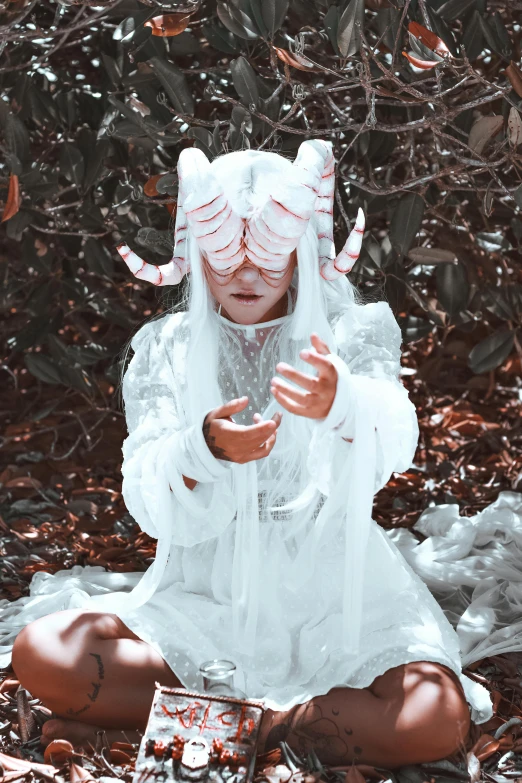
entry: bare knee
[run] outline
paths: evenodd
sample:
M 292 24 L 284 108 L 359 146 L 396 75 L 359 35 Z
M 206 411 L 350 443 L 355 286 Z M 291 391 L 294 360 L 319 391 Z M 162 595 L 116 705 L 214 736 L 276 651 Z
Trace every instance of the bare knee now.
M 462 687 L 456 676 L 447 668 L 435 663 L 427 662 L 418 662 L 413 667 L 414 676 L 417 680 L 413 687 L 412 696 L 415 702 L 424 713 L 421 720 L 426 740 L 426 747 L 432 749 L 435 754 L 431 760 L 440 759 L 452 754 L 464 745 L 471 724 L 470 711 Z
M 12 667 L 20 683 L 32 694 L 41 698 L 55 693 L 66 674 L 74 671 L 78 657 L 87 639 L 98 638 L 111 638 L 111 634 L 116 634 L 117 627 L 112 619 L 112 615 L 75 609 L 69 609 L 52 613 L 31 622 L 18 633 L 12 649 Z
M 463 747 L 470 728 L 470 712 L 461 686 L 456 676 L 445 667 L 433 662 L 420 661 L 396 667 L 396 676 L 401 680 L 400 693 L 395 692 L 392 701 L 397 707 L 396 734 L 390 738 L 390 754 L 396 761 L 397 766 L 407 763 L 419 763 L 443 759 Z

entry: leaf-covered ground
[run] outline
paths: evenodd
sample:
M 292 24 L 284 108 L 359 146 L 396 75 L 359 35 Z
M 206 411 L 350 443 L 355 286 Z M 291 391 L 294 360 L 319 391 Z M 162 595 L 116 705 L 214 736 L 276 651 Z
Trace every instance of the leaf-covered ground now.
M 118 572 L 145 570 L 154 558 L 155 542 L 139 530 L 126 510 L 121 495 L 121 444 L 125 434 L 124 418 L 116 406 L 92 408 L 80 395 L 72 396 L 44 383 L 35 394 L 34 379 L 21 368 L 3 389 L 1 407 L 3 430 L 0 473 L 0 557 L 1 597 L 11 600 L 28 594 L 30 581 L 36 571 L 53 572 L 76 565 L 100 565 Z M 428 340 L 404 352 L 404 380 L 417 407 L 421 432 L 414 468 L 392 479 L 376 498 L 374 517 L 382 526 L 412 526 L 429 503 L 458 502 L 462 515 L 471 516 L 495 500 L 501 490 L 522 490 L 522 425 L 520 417 L 520 359 L 511 360 L 492 374 L 473 376 L 465 365 L 466 346 L 454 341 L 439 347 Z M 364 766 L 323 769 L 317 758 L 297 759 L 283 742 L 280 749 L 258 758 L 256 776 L 275 782 L 292 779 L 293 783 L 340 780 L 347 783 L 361 783 L 365 780 L 389 780 L 401 783 L 460 780 L 504 782 L 522 778 L 522 652 L 483 660 L 465 672 L 488 687 L 494 696 L 495 714 L 489 723 L 473 727 L 466 748 L 443 762 L 404 768 L 393 773 Z M 51 713 L 18 684 L 11 669 L 0 673 L 0 773 L 5 781 L 27 779 L 67 781 L 122 779 L 131 782 L 138 745 L 122 742 L 109 746 L 101 733 L 96 747 L 70 749 L 65 742 L 61 755 L 52 755 L 39 744 L 40 728 Z M 102 388 L 108 399 L 115 391 L 108 383 Z

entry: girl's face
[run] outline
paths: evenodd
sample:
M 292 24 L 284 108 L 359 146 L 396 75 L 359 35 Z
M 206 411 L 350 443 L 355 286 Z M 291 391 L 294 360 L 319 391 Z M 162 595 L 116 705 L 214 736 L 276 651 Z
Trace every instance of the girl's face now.
M 203 264 L 208 285 L 212 295 L 222 307 L 221 314 L 233 322 L 245 325 L 266 322 L 287 314 L 287 291 L 291 282 L 297 261 L 295 249 L 289 257 L 287 266 L 282 272 L 276 273 L 261 270 L 247 258 L 233 273 L 224 275 L 216 272 L 204 257 Z

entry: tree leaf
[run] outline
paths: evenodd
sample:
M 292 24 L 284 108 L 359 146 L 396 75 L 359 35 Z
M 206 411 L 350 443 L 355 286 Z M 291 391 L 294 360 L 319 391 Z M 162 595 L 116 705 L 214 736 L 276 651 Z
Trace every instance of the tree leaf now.
M 323 24 L 332 46 L 335 52 L 338 56 L 342 56 L 337 42 L 337 36 L 339 24 L 339 6 L 331 5 L 323 19 Z
M 292 67 L 302 71 L 314 71 L 314 65 L 307 58 L 277 47 L 274 47 L 276 53 L 279 59 Z
M 231 3 L 221 2 L 217 2 L 217 14 L 223 25 L 235 35 L 243 39 L 254 39 L 259 37 L 259 33 L 250 17 L 242 11 L 236 8 Z
M 148 61 L 153 71 L 162 85 L 175 110 L 183 114 L 190 115 L 194 114 L 194 101 L 184 75 L 180 69 L 170 61 L 166 61 L 158 57 L 153 57 Z
M 448 0 L 438 8 L 437 12 L 441 17 L 447 21 L 453 21 L 457 19 L 462 19 L 468 11 L 470 11 L 476 5 L 476 0 Z
M 402 257 L 407 253 L 416 235 L 420 228 L 424 211 L 424 201 L 418 194 L 410 193 L 401 197 L 393 214 L 390 227 L 390 239 L 393 249 Z
M 490 116 L 483 116 L 474 123 L 469 134 L 468 143 L 469 147 L 475 151 L 480 156 L 486 145 L 492 138 L 498 134 L 503 126 L 504 120 L 501 115 L 492 115 Z
M 505 361 L 513 349 L 514 341 L 514 331 L 506 329 L 500 329 L 487 337 L 475 346 L 470 352 L 468 362 L 470 369 L 477 374 L 487 372 L 497 368 Z
M 160 15 L 148 20 L 144 23 L 144 27 L 150 27 L 154 36 L 167 37 L 178 35 L 184 31 L 190 22 L 190 15 L 171 13 L 173 14 Z
M 230 62 L 230 68 L 232 75 L 234 86 L 243 104 L 248 108 L 253 104 L 257 107 L 259 100 L 259 94 L 255 72 L 245 57 L 242 56 Z
M 515 190 L 512 194 L 512 196 L 518 206 L 518 207 L 522 209 L 522 184 L 515 189 Z
M 85 174 L 83 182 L 83 188 L 86 191 L 93 185 L 99 181 L 102 172 L 104 168 L 104 161 L 113 154 L 113 150 L 111 142 L 106 138 L 100 138 L 96 143 L 94 149 L 88 157 Z
M 273 38 L 276 32 L 279 30 L 283 23 L 288 10 L 289 0 L 261 0 L 260 6 L 263 19 L 268 29 L 269 36 Z
M 417 68 L 424 70 L 430 69 L 440 64 L 440 60 L 424 60 L 417 57 L 405 51 L 401 52 L 408 60 L 411 64 Z
M 205 128 L 198 126 L 189 128 L 187 135 L 188 137 L 193 139 L 195 143 L 194 146 L 204 152 L 210 162 L 217 156 L 214 147 L 212 134 Z
M 455 253 L 444 249 L 436 248 L 416 247 L 409 250 L 407 254 L 409 259 L 413 261 L 416 264 L 432 265 L 442 263 L 455 263 L 457 260 Z
M 482 30 L 481 17 L 480 13 L 475 9 L 471 18 L 465 27 L 462 43 L 465 49 L 467 57 L 471 61 L 476 60 L 481 53 L 484 47 L 484 38 Z
M 448 48 L 442 39 L 438 37 L 435 33 L 416 22 L 410 22 L 408 26 L 408 31 L 414 39 L 418 40 L 428 49 L 442 57 L 449 55 L 450 53 Z
M 227 54 L 232 54 L 236 55 L 240 52 L 240 47 L 233 33 L 221 24 L 213 22 L 202 26 L 202 31 L 209 44 L 216 49 Z
M 41 354 L 29 353 L 24 355 L 24 361 L 28 370 L 33 376 L 46 383 L 55 384 L 59 384 L 64 382 L 60 367 L 48 357 Z
M 503 26 L 502 22 L 497 19 L 494 15 L 487 20 L 479 13 L 479 20 L 483 34 L 489 48 L 500 56 L 507 57 L 511 54 L 511 44 L 506 30 Z
M 505 72 L 514 90 L 519 97 L 522 97 L 522 72 L 515 62 L 511 61 L 509 66 L 506 68 Z
M 408 34 L 409 42 L 415 56 L 417 56 L 421 59 L 431 60 L 433 61 L 442 62 L 445 58 L 433 51 L 422 42 L 409 32 Z
M 252 119 L 250 114 L 245 108 L 238 106 L 233 107 L 230 125 L 230 141 L 233 151 L 250 148 L 249 138 L 252 132 Z
M 510 110 L 508 120 L 508 139 L 511 145 L 516 149 L 522 142 L 522 120 L 519 112 L 515 107 L 511 107 Z
M 340 53 L 344 57 L 348 57 L 359 52 L 361 40 L 361 36 L 360 32 L 364 21 L 364 0 L 350 0 L 350 2 L 340 17 L 337 32 L 337 42 Z
M 453 317 L 457 315 L 466 308 L 469 297 L 469 286 L 466 269 L 460 262 L 456 264 L 441 264 L 437 266 L 436 273 L 437 297 L 442 306 L 449 316 Z
M 84 257 L 89 269 L 96 274 L 104 275 L 112 280 L 114 273 L 114 262 L 112 257 L 105 246 L 97 239 L 93 237 L 88 237 L 83 247 Z
M 18 212 L 20 204 L 19 182 L 17 174 L 10 174 L 9 181 L 9 185 L 7 199 L 2 216 L 1 222 L 8 220 Z
M 65 142 L 61 148 L 59 161 L 60 173 L 79 188 L 83 180 L 85 166 L 83 156 L 77 147 L 69 142 Z

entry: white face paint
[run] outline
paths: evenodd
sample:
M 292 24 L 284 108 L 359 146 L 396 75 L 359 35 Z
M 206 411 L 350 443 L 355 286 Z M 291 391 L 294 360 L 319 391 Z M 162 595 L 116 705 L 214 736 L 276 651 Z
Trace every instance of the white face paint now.
M 205 258 L 203 262 L 206 277 L 210 292 L 222 308 L 221 314 L 233 322 L 246 325 L 265 322 L 285 315 L 287 311 L 287 291 L 291 283 L 297 260 L 296 252 L 294 250 L 289 258 L 286 268 L 274 276 L 274 274 L 256 266 L 247 259 L 234 271 L 226 275 L 216 273 Z

